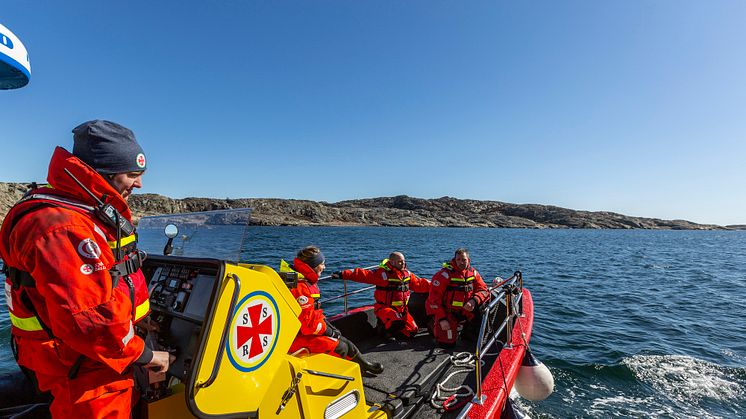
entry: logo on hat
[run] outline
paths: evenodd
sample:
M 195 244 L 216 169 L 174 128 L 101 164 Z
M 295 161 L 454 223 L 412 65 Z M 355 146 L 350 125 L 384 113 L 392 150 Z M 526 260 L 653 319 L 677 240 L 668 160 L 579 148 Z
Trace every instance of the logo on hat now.
M 139 153 L 136 158 L 136 163 L 139 168 L 145 168 L 146 164 L 146 160 L 144 155 L 143 153 Z

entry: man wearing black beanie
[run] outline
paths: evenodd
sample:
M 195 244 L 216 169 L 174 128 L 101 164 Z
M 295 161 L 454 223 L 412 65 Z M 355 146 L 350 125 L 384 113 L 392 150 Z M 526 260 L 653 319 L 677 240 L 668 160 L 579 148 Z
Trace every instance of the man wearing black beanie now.
M 49 165 L 48 180 L 50 186 L 31 191 L 9 211 L 0 230 L 0 254 L 7 268 L 6 291 L 10 290 L 8 305 L 10 311 L 12 343 L 19 366 L 33 378 L 41 391 L 50 391 L 53 397 L 50 410 L 54 418 L 89 417 L 129 418 L 134 400 L 132 364 L 141 365 L 160 372 L 167 371 L 169 363 L 169 353 L 148 349 L 141 338 L 134 333 L 134 325 L 149 313 L 148 290 L 140 266 L 143 258 L 136 248 L 135 237 L 96 213 L 97 202 L 75 182 L 80 182 L 99 199 L 115 208 L 121 218 L 131 222 L 131 212 L 126 200 L 134 189 L 142 186 L 142 176 L 146 168 L 145 155 L 131 130 L 110 121 L 93 120 L 75 127 L 73 154 L 57 146 Z

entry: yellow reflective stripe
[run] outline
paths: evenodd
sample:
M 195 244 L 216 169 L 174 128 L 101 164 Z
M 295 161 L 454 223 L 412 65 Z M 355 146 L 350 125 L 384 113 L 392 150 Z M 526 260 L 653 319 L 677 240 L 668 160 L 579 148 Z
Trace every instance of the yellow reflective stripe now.
M 402 279 L 394 278 L 390 278 L 389 277 L 388 282 L 394 282 L 401 283 L 408 282 L 410 281 L 410 277 L 407 277 Z
M 136 239 L 135 233 L 131 235 L 126 237 L 121 238 L 120 240 L 120 244 L 122 247 L 127 245 L 135 241 Z M 109 247 L 113 249 L 117 247 L 117 241 L 115 240 L 113 241 L 109 241 L 107 242 Z
M 280 272 L 294 272 L 298 274 L 298 278 L 301 279 L 305 279 L 305 278 L 301 273 L 296 271 L 292 269 L 288 263 L 285 260 L 281 259 L 280 266 Z
M 452 306 L 457 307 L 461 307 L 465 304 L 463 302 L 459 301 L 453 301 L 452 304 Z
M 475 278 L 475 276 L 472 276 L 465 279 L 467 280 L 465 281 L 469 282 L 473 281 Z
M 135 320 L 137 321 L 144 317 L 148 312 L 150 309 L 150 304 L 148 299 L 146 299 L 143 303 L 136 307 L 135 316 Z
M 397 307 L 398 306 L 403 306 L 404 302 L 402 301 L 392 301 L 391 306 Z
M 35 331 L 39 331 L 43 330 L 39 321 L 36 316 L 25 318 L 21 318 L 14 315 L 10 313 L 11 324 L 17 328 L 22 330 L 31 332 Z
M 315 299 L 316 299 L 320 298 L 320 294 L 311 294 L 311 296 Z
M 463 278 L 450 278 L 451 282 L 465 282 L 465 279 Z

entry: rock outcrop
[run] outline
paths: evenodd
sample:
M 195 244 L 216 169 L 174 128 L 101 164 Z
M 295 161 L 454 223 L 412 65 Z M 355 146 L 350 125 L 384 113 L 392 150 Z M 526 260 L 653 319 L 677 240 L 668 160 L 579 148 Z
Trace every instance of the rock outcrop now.
M 706 230 L 727 228 L 719 226 L 698 224 L 683 220 L 666 220 L 627 216 L 611 212 L 578 211 L 559 207 L 533 204 L 514 204 L 495 201 L 468 200 L 445 197 L 434 199 L 424 199 L 402 196 L 362 199 L 330 203 L 301 200 L 252 198 L 246 199 L 228 199 L 194 198 L 175 199 L 155 194 L 135 194 L 129 200 L 136 218 L 141 216 L 235 208 L 252 208 L 252 224 L 268 226 L 392 226 L 531 228 L 648 229 L 691 229 Z M 8 210 L 23 194 L 28 185 L 0 182 L 0 220 L 4 217 Z

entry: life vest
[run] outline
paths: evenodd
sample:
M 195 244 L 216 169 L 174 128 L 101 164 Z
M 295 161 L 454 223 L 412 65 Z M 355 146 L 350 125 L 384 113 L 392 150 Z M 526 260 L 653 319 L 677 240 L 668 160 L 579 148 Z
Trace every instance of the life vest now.
M 374 295 L 377 304 L 381 304 L 385 306 L 394 308 L 400 311 L 406 309 L 410 296 L 410 288 L 409 286 L 411 275 L 409 271 L 405 269 L 400 271 L 400 274 L 394 271 L 388 264 L 389 259 L 384 259 L 379 266 L 382 271 L 382 278 L 388 282 L 388 285 L 384 286 L 377 285 Z
M 475 270 L 471 266 L 465 271 L 455 270 L 449 261 L 442 265 L 448 274 L 450 283 L 447 287 L 444 301 L 448 309 L 461 309 L 468 300 L 474 296 L 474 283 L 476 276 Z
M 136 234 L 120 238 L 118 243 L 114 234 L 110 232 L 104 233 L 110 228 L 102 227 L 96 222 L 96 229 L 107 238 L 107 243 L 114 255 L 121 255 L 121 259 L 117 260 L 109 270 L 113 282 L 112 287 L 117 287 L 129 295 L 132 302 L 132 320 L 134 324 L 149 314 L 150 310 L 148 291 L 145 278 L 140 269 L 145 258 L 144 252 L 138 250 Z M 3 269 L 6 276 L 5 287 L 6 300 L 8 304 L 12 334 L 38 339 L 50 339 L 54 337 L 48 325 L 40 319 L 34 306 L 26 293 L 26 289 L 36 287 L 36 282 L 29 273 L 6 264 Z M 34 211 L 47 207 L 61 207 L 88 216 L 95 222 L 96 218 L 94 208 L 64 196 L 50 188 L 44 187 L 30 191 L 9 211 L 4 222 L 12 229 L 22 217 Z
M 288 276 L 285 274 L 292 273 L 297 274 L 297 280 L 298 282 L 302 281 L 307 285 L 311 293 L 311 296 L 314 300 L 314 308 L 318 310 L 321 308 L 320 299 L 320 290 L 316 282 L 309 281 L 301 272 L 295 270 L 294 267 L 287 263 L 285 260 L 281 259 L 280 266 L 280 273 L 281 277 L 285 280 L 289 287 L 293 287 L 288 280 Z

